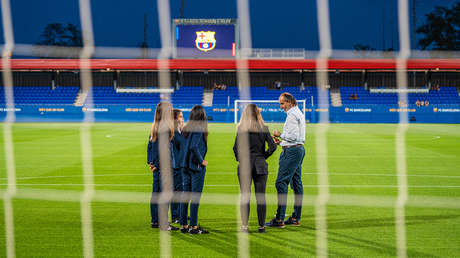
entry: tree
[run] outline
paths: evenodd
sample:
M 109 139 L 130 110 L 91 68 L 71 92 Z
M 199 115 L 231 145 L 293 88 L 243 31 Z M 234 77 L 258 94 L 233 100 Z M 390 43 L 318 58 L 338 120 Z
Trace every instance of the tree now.
M 82 35 L 80 30 L 73 23 L 68 23 L 64 25 L 60 23 L 49 23 L 45 28 L 41 34 L 39 40 L 36 44 L 36 55 L 43 57 L 56 57 L 73 58 L 77 58 L 79 54 L 77 49 L 67 50 L 51 49 L 45 46 L 75 47 L 83 47 L 82 39 Z
M 434 11 L 426 15 L 426 22 L 422 26 L 418 27 L 416 32 L 419 34 L 424 34 L 424 38 L 420 39 L 417 43 L 421 46 L 423 50 L 427 49 L 440 50 L 460 50 L 460 1 L 450 9 L 449 8 L 437 6 Z
M 354 47 L 353 45 L 354 50 L 359 51 L 375 51 L 376 49 L 371 47 L 370 45 L 355 44 Z
M 377 50 L 369 45 L 356 44 L 353 46 L 354 52 L 354 53 L 362 58 L 368 58 L 374 54 L 375 53 L 371 52 Z
M 74 24 L 68 23 L 64 25 L 60 23 L 49 23 L 45 28 L 40 37 L 40 40 L 36 43 L 37 45 L 60 46 L 69 46 L 82 47 L 82 37 L 81 32 Z

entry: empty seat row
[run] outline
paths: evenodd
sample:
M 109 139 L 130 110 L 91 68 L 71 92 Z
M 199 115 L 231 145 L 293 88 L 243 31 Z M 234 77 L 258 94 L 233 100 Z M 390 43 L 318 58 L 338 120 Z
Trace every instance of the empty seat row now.
M 398 94 L 394 93 L 371 93 L 363 87 L 341 87 L 340 90 L 343 105 L 344 104 L 397 104 L 399 100 L 398 98 Z M 460 97 L 456 88 L 454 87 L 440 87 L 439 90 L 431 90 L 427 93 L 408 93 L 408 100 L 409 104 L 415 104 L 417 100 L 422 101 L 427 101 L 432 104 L 460 104 Z M 352 97 L 357 96 L 354 98 Z

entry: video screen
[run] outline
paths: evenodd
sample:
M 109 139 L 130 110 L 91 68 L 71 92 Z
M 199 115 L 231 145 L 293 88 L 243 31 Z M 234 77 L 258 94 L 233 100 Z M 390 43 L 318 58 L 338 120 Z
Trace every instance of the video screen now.
M 175 28 L 175 58 L 230 58 L 235 57 L 236 53 L 235 30 L 235 25 L 188 25 L 178 24 Z

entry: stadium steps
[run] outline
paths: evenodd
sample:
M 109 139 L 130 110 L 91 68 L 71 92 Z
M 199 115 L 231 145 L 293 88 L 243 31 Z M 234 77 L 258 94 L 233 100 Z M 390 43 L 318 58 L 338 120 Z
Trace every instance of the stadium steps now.
M 342 106 L 342 103 L 340 90 L 339 88 L 335 88 L 330 90 L 331 101 L 331 105 L 335 107 L 338 107 Z
M 205 106 L 212 106 L 213 100 L 213 90 L 211 89 L 204 89 L 203 92 L 202 105 Z
M 83 106 L 84 103 L 87 97 L 88 93 L 88 91 L 84 91 L 80 89 L 76 97 L 74 102 L 74 106 Z

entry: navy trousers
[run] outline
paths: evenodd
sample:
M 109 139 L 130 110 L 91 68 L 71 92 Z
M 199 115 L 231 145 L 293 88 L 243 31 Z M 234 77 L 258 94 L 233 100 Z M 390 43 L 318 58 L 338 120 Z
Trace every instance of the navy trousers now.
M 159 224 L 158 205 L 159 195 L 161 192 L 161 177 L 160 172 L 156 172 L 154 173 L 153 174 L 153 179 L 152 194 L 150 203 L 151 221 L 153 223 Z
M 188 206 L 190 202 L 190 226 L 197 226 L 198 217 L 198 213 L 199 203 L 204 183 L 206 168 L 204 167 L 198 172 L 194 172 L 190 171 L 186 168 L 184 169 L 182 174 L 183 184 L 183 195 L 181 200 L 181 204 L 180 213 L 181 213 L 180 220 L 180 225 L 187 225 L 188 219 L 187 220 L 188 212 Z
M 301 170 L 302 164 L 305 154 L 305 150 L 303 146 L 298 147 L 288 148 L 283 150 L 280 156 L 279 165 L 278 175 L 275 184 L 277 190 L 278 196 L 278 207 L 277 211 L 276 218 L 280 220 L 284 220 L 285 215 L 286 211 L 286 207 L 288 188 L 290 181 L 295 195 L 293 218 L 300 220 L 301 216 L 303 193 L 303 187 L 301 177 Z
M 174 200 L 178 200 L 180 196 L 179 197 L 180 194 L 183 190 L 183 185 L 182 174 L 183 168 L 177 168 L 179 169 L 174 169 L 173 176 L 173 182 Z M 176 218 L 180 218 L 180 202 L 173 201 L 171 204 L 171 218 L 173 222 Z

